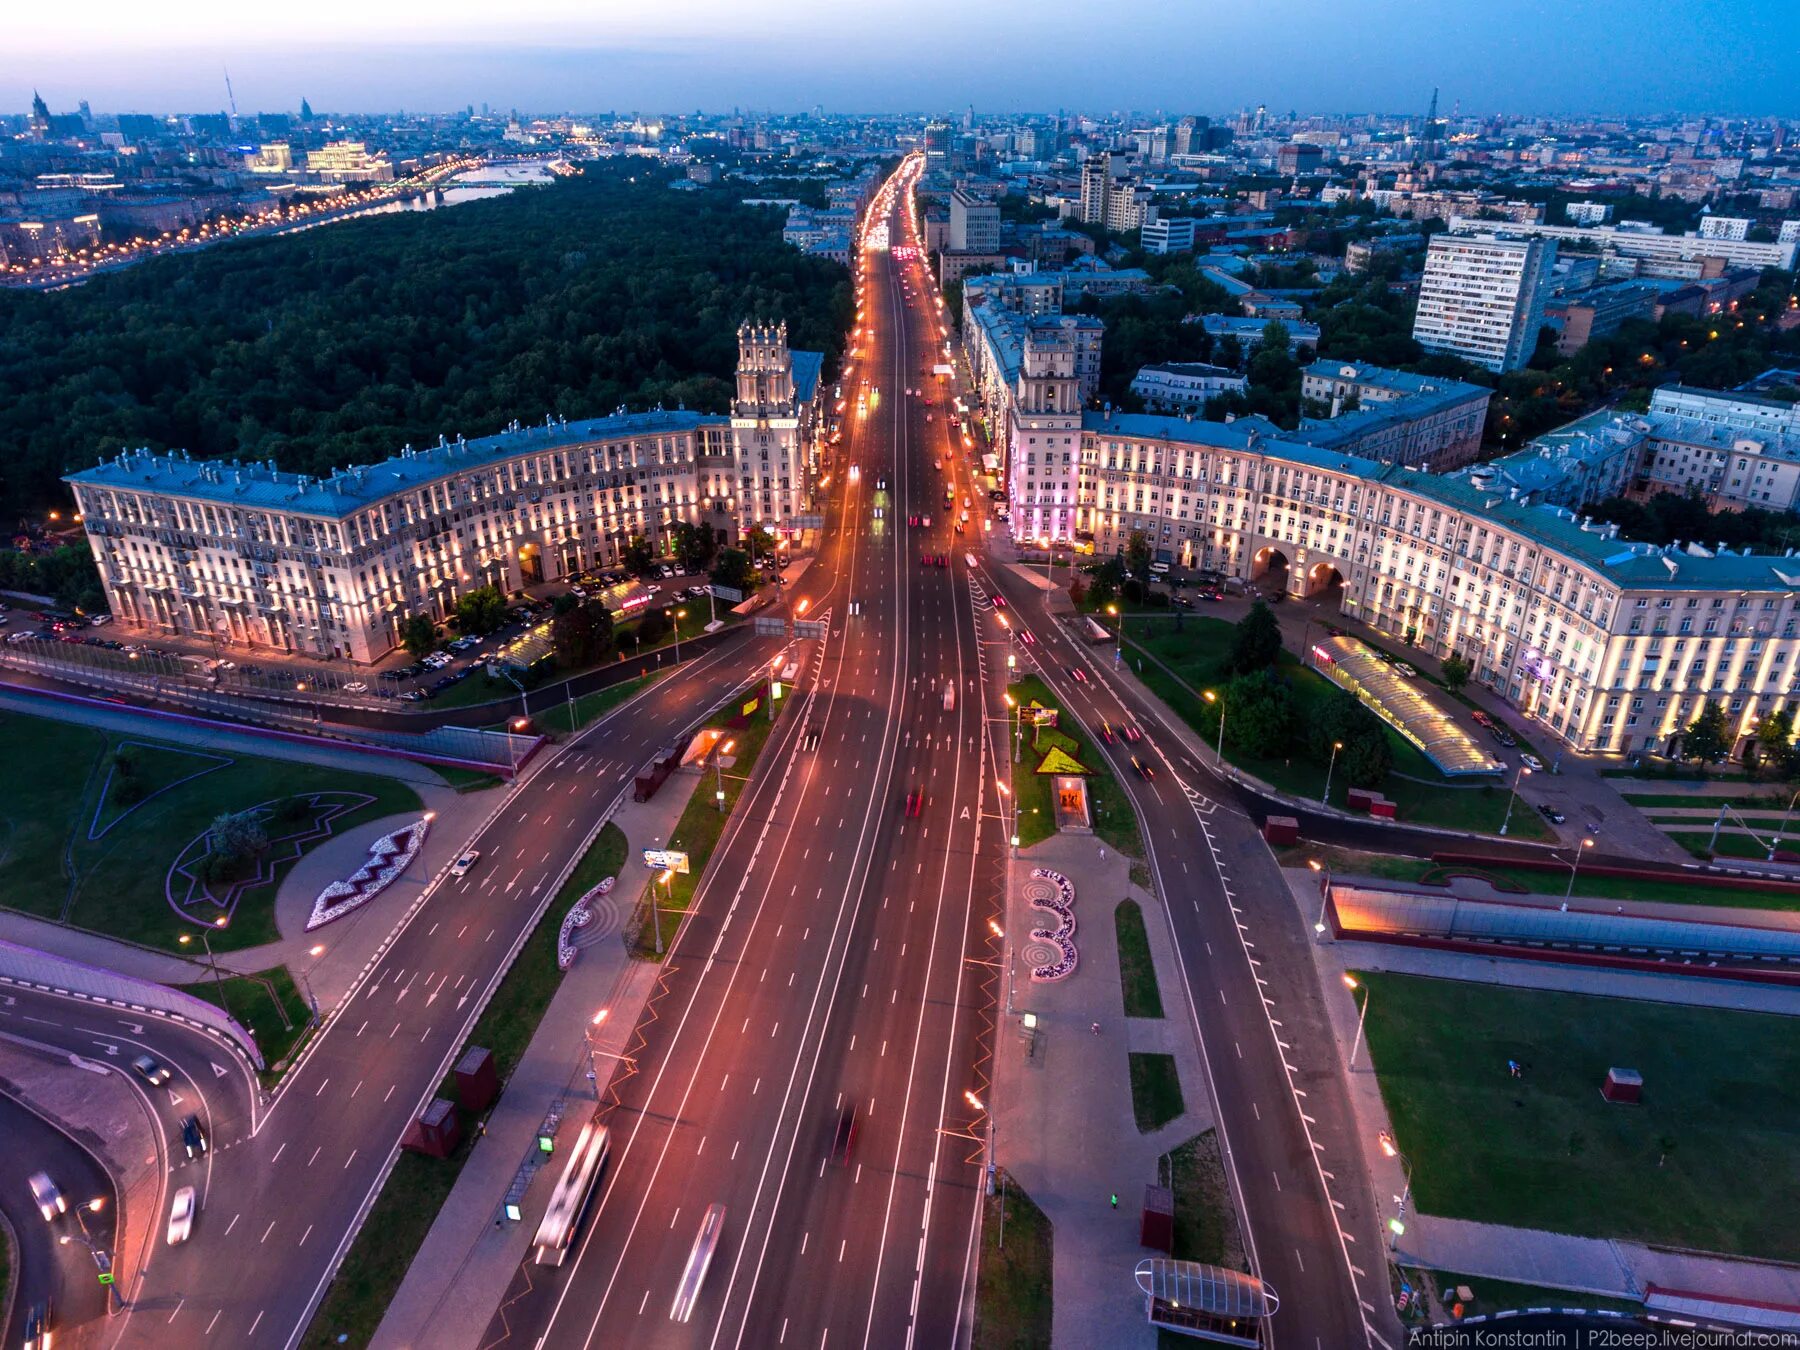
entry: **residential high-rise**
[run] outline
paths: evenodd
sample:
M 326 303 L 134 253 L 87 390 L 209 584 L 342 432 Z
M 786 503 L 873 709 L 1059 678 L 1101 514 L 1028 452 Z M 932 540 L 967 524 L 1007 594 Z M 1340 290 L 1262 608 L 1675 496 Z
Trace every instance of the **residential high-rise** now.
M 1100 151 L 1087 159 L 1082 165 L 1079 218 L 1083 224 L 1105 224 L 1109 192 L 1112 181 L 1112 157 L 1110 151 Z
M 1524 367 L 1535 347 L 1556 254 L 1555 242 L 1495 232 L 1487 235 L 1449 234 L 1432 238 L 1422 279 L 1413 336 L 1427 351 L 1456 355 L 1498 373 Z
M 948 245 L 952 251 L 965 252 L 993 253 L 999 249 L 1000 215 L 998 204 L 959 188 L 952 192 L 950 203 Z

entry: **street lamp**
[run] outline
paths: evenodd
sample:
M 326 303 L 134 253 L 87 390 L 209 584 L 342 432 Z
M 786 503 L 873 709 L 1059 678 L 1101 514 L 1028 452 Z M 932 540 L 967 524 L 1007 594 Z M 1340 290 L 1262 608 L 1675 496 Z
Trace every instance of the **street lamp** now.
M 1364 1033 L 1367 1009 L 1370 1001 L 1370 991 L 1366 986 L 1362 986 L 1354 976 L 1346 972 L 1342 977 L 1344 985 L 1351 991 L 1354 999 L 1354 991 L 1361 989 L 1363 993 L 1360 1008 L 1356 1034 L 1349 1063 L 1349 1071 L 1354 1072 L 1357 1058 Z
M 1575 852 L 1571 868 L 1571 872 L 1563 904 L 1563 909 L 1567 910 L 1572 893 L 1583 851 L 1593 846 L 1595 841 L 1590 838 L 1583 838 Z
M 1108 614 L 1118 618 L 1117 645 L 1115 652 L 1115 665 L 1122 660 L 1123 638 L 1124 618 L 1116 604 L 1108 604 L 1107 609 Z
M 719 812 L 723 813 L 725 809 L 725 794 L 722 782 L 722 760 L 723 756 L 730 753 L 735 746 L 735 739 L 727 741 L 715 750 L 716 787 L 715 798 Z
M 200 931 L 199 937 L 213 973 L 218 991 L 221 1009 L 230 1017 L 231 1013 L 222 977 L 211 949 L 207 930 Z M 211 921 L 211 929 L 222 930 L 227 926 L 229 921 L 227 917 L 221 916 Z M 180 945 L 185 946 L 193 939 L 193 934 L 184 933 L 179 936 L 178 941 Z
M 1225 769 L 1222 750 L 1226 708 L 1222 698 L 1212 690 L 1203 691 L 1203 697 L 1206 702 L 1217 706 L 1219 714 L 1219 723 L 1217 741 L 1216 756 L 1221 772 Z
M 1343 742 L 1334 742 L 1328 768 L 1327 776 L 1321 799 L 1322 804 L 1328 804 L 1330 786 L 1335 766 L 1335 760 L 1338 754 L 1343 748 Z
M 681 623 L 687 616 L 687 611 L 683 608 L 676 610 L 675 615 L 676 620 L 675 627 L 675 650 L 674 654 L 677 665 L 680 660 Z
M 1388 1223 L 1390 1251 L 1394 1249 L 1398 1238 L 1405 1230 L 1404 1217 L 1409 1199 L 1412 1180 L 1412 1166 L 1409 1159 L 1398 1148 L 1391 1134 L 1383 1130 L 1378 1137 L 1379 1145 L 1384 1156 L 1398 1160 L 1403 1170 L 1403 1191 L 1397 1198 L 1395 1214 Z
M 1331 880 L 1331 868 L 1327 865 L 1322 865 L 1319 861 L 1308 859 L 1308 867 L 1321 875 L 1321 900 L 1319 916 L 1314 926 L 1316 934 L 1323 935 L 1326 930 L 1325 915 Z
M 1521 763 L 1515 777 L 1502 825 L 1499 832 L 1501 836 L 1507 835 L 1510 822 L 1510 816 L 1522 778 L 1531 772 L 1528 766 Z
M 1006 705 L 1012 711 L 1015 724 L 1014 749 L 1013 760 L 1016 764 L 1022 758 L 1022 709 L 1018 701 L 1009 694 L 1003 694 Z

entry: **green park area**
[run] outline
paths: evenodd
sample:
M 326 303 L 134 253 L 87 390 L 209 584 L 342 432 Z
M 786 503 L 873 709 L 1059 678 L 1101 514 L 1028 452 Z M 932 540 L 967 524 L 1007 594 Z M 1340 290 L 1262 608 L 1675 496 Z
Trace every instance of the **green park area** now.
M 1421 1212 L 1448 1217 L 1788 1261 L 1800 1260 L 1800 1234 L 1770 1199 L 1800 1187 L 1800 1041 L 1791 1017 L 1453 982 L 1384 973 L 1358 973 L 1366 993 L 1366 1037 L 1399 1148 L 1412 1166 L 1414 1194 Z M 1599 1091 L 1609 1068 L 1636 1069 L 1644 1079 L 1641 1105 L 1611 1104 Z M 1521 1064 L 1522 1077 L 1511 1076 L 1508 1060 Z
M 272 1084 L 291 1063 L 313 1026 L 313 1012 L 310 1002 L 284 965 L 253 974 L 211 978 L 183 987 L 182 991 L 221 1007 L 249 1031 L 264 1056 L 264 1081 Z
M 214 950 L 235 950 L 277 940 L 274 901 L 281 880 L 299 857 L 326 837 L 382 817 L 420 811 L 422 803 L 410 785 L 385 776 L 356 774 L 309 763 L 213 752 L 44 718 L 0 714 L 0 780 L 11 785 L 0 801 L 0 854 L 7 876 L 5 904 L 17 910 L 166 950 L 182 950 L 178 938 L 201 930 L 170 907 L 170 891 L 191 901 L 189 912 L 209 922 L 223 912 L 203 896 L 237 890 L 227 925 L 207 930 Z M 255 816 L 249 848 L 227 857 L 212 849 L 208 836 L 217 817 L 250 812 Z
M 1058 772 L 1085 772 L 1089 810 L 1094 834 L 1113 849 L 1136 860 L 1144 856 L 1144 846 L 1134 810 L 1104 757 L 1093 747 L 1073 719 L 1060 716 L 1059 701 L 1039 677 L 1029 676 L 1008 686 L 1009 710 L 1008 747 L 1017 749 L 1018 757 L 1012 764 L 1011 784 L 1015 813 L 1014 827 L 1021 847 L 1033 846 L 1057 832 L 1052 783 Z M 1021 722 L 1021 709 L 1028 716 L 1033 706 L 1057 712 L 1056 725 Z M 1038 772 L 1046 766 L 1054 772 Z
M 1510 838 L 1549 839 L 1549 829 L 1523 800 L 1509 804 L 1510 784 L 1503 782 L 1468 783 L 1447 778 L 1413 745 L 1350 696 L 1281 647 L 1273 616 L 1260 606 L 1267 618 L 1250 617 L 1238 625 L 1205 616 L 1127 619 L 1126 653 L 1143 682 L 1194 729 L 1210 751 L 1221 747 L 1220 722 L 1224 720 L 1222 751 L 1228 763 L 1292 796 L 1321 801 L 1330 775 L 1330 801 L 1343 807 L 1350 787 L 1374 788 L 1396 803 L 1399 820 L 1495 835 L 1506 822 Z M 1245 644 L 1240 631 L 1254 621 L 1267 627 L 1262 643 Z M 1334 742 L 1346 747 L 1331 763 Z
M 322 1350 L 344 1344 L 368 1345 L 475 1145 L 477 1117 L 458 1109 L 464 1139 L 449 1157 L 441 1160 L 403 1150 L 302 1340 L 303 1350 Z M 503 1088 L 521 1059 L 561 982 L 556 943 L 563 919 L 579 898 L 605 878 L 622 874 L 628 846 L 626 836 L 610 822 L 601 829 L 530 934 L 477 1023 L 466 1045 L 490 1049 Z M 441 1083 L 438 1096 L 456 1100 L 454 1076 Z

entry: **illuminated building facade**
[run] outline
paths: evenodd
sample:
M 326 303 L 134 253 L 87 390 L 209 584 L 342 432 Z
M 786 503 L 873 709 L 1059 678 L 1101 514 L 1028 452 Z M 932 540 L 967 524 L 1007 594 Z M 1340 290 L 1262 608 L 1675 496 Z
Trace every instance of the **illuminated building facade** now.
M 510 429 L 478 440 L 455 439 L 320 478 L 277 471 L 272 462 L 197 461 L 185 455 L 130 451 L 69 477 L 115 618 L 120 625 L 150 633 L 195 635 L 275 651 L 367 662 L 394 648 L 401 622 L 414 612 L 445 618 L 465 591 L 490 583 L 507 591 L 619 564 L 634 536 L 661 546 L 677 521 L 740 530 L 762 522 L 791 533 L 807 505 L 820 354 L 787 351 L 784 329 L 745 329 L 738 407 L 733 416 L 666 410 Z

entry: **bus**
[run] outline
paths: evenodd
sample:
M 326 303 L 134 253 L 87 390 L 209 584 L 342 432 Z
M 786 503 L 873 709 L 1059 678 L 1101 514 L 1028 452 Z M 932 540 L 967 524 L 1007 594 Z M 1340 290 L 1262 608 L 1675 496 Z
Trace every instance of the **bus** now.
M 670 1313 L 670 1320 L 686 1324 L 690 1319 L 714 1255 L 723 1226 L 726 1210 L 722 1203 L 713 1203 L 705 1212 L 701 1226 L 689 1255 Z
M 583 1128 L 562 1174 L 556 1185 L 534 1239 L 534 1263 L 541 1265 L 562 1265 L 592 1197 L 609 1152 L 609 1129 L 590 1120 Z

